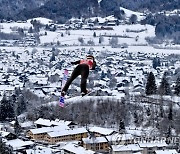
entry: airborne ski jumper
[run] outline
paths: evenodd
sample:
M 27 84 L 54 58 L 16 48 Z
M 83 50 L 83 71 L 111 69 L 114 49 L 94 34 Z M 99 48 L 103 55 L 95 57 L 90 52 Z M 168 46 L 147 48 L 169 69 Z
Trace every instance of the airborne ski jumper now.
M 61 96 L 63 96 L 64 97 L 67 91 L 73 80 L 79 76 L 80 74 L 81 76 L 81 85 L 80 83 L 81 91 L 81 95 L 83 96 L 87 94 L 88 92 L 88 90 L 86 88 L 87 79 L 89 75 L 89 70 L 94 70 L 96 65 L 96 63 L 94 57 L 92 55 L 88 55 L 87 57 L 86 55 L 86 59 L 79 60 L 75 62 L 71 62 L 71 64 L 76 65 L 77 65 L 75 69 L 73 71 L 70 77 L 67 81 L 61 92 Z

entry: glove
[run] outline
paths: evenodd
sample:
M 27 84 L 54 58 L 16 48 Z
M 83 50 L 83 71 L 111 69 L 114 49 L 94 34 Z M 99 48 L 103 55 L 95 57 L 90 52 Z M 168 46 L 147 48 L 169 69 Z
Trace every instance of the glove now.
M 75 65 L 75 62 L 71 62 L 72 65 Z

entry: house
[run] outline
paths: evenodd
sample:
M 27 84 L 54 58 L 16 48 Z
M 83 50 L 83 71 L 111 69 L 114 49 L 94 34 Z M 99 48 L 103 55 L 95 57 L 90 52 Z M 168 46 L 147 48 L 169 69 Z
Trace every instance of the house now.
M 116 133 L 116 131 L 111 129 L 99 127 L 93 126 L 95 127 L 91 127 L 90 126 L 89 131 L 91 134 L 93 133 L 95 136 L 99 137 L 102 136 L 106 136 L 111 135 Z
M 152 153 L 157 150 L 166 150 L 167 146 L 168 145 L 164 142 L 155 141 L 151 142 L 146 142 L 138 143 L 141 149 L 142 147 L 143 151 L 143 154 L 147 154 Z
M 116 26 L 116 22 L 114 21 L 108 21 L 107 24 L 107 26 Z
M 121 145 L 133 143 L 134 138 L 133 137 L 131 134 L 117 134 L 119 133 L 107 136 L 103 135 L 105 136 L 98 137 L 92 134 L 91 135 L 89 138 L 84 138 L 82 139 L 83 147 L 87 149 L 94 150 L 92 151 L 105 152 L 103 151 L 109 152 L 107 151 L 112 150 L 112 145 Z
M 34 142 L 30 141 L 25 141 L 18 139 L 14 139 L 16 140 L 10 140 L 6 142 L 6 145 L 10 145 L 13 149 L 13 151 L 20 152 L 24 151 L 24 150 L 29 148 L 33 146 L 34 144 Z
M 122 145 L 133 144 L 134 142 L 134 136 L 130 134 L 121 134 L 117 133 L 110 136 L 107 136 L 108 139 L 111 140 L 112 145 Z
M 33 122 L 27 121 L 29 122 L 20 123 L 21 128 L 25 130 L 31 129 L 34 128 Z
M 9 96 L 13 94 L 15 87 L 11 85 L 7 85 L 3 84 L 5 85 L 0 85 L 0 93 L 1 97 L 4 93 L 5 91 L 6 93 L 6 95 Z
M 84 128 L 78 128 L 74 129 L 67 130 L 57 131 L 49 132 L 44 136 L 44 140 L 50 144 L 54 144 L 58 142 L 62 142 L 63 140 L 63 142 L 72 141 L 80 141 L 83 139 L 81 138 L 86 138 L 88 135 L 88 131 Z
M 95 152 L 91 150 L 86 149 L 83 147 L 73 143 L 70 143 L 66 145 L 61 149 L 61 153 L 66 154 L 95 154 Z
M 136 144 L 129 144 L 127 145 L 113 145 L 112 148 L 112 154 L 131 154 L 136 153 L 143 154 L 143 149 L 138 146 L 140 145 Z
M 8 140 L 12 140 L 17 138 L 17 136 L 13 133 L 4 131 L 0 131 L 0 135 L 4 138 Z
M 32 139 L 35 140 L 40 140 L 40 141 L 44 140 L 45 135 L 50 132 L 64 130 L 69 129 L 69 127 L 65 125 L 57 125 L 59 126 L 51 127 L 44 127 L 35 129 L 31 129 L 26 132 L 26 135 Z
M 48 84 L 48 77 L 45 77 L 45 74 L 44 76 L 42 75 L 32 75 L 29 77 L 29 81 L 35 85 L 36 86 L 47 86 Z
M 105 136 L 103 137 L 98 137 L 92 136 L 88 138 L 84 138 L 82 139 L 83 145 L 83 147 L 90 150 L 101 152 L 103 151 L 104 153 L 104 151 L 108 152 L 110 149 L 109 141 L 108 140 Z
M 70 128 L 74 128 L 76 125 L 74 122 L 70 121 L 59 120 L 57 119 L 53 121 L 51 120 L 39 118 L 38 120 L 33 123 L 35 124 L 37 128 L 48 127 L 50 127 L 62 125 L 68 126 Z

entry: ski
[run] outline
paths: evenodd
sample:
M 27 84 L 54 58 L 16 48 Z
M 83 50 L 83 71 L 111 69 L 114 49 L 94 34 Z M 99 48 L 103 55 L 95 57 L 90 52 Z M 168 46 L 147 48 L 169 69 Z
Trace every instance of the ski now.
M 63 78 L 61 86 L 61 91 L 67 81 L 68 75 L 68 70 L 66 69 L 65 68 Z M 63 96 L 60 96 L 59 102 L 59 106 L 62 107 L 64 107 L 65 99 Z

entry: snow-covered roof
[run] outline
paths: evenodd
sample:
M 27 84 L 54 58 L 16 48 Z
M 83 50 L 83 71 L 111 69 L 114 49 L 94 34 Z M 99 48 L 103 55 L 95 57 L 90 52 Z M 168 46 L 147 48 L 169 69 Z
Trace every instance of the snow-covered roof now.
M 67 126 L 72 122 L 70 121 L 66 121 L 57 119 L 54 121 L 52 120 L 39 118 L 38 120 L 33 123 L 45 126 L 54 126 L 52 125 L 57 126 L 62 125 L 60 126 L 64 125 Z
M 50 148 L 39 146 L 35 146 L 37 147 L 33 147 L 33 149 L 30 149 L 26 150 L 26 154 L 35 154 L 33 153 L 38 154 L 50 154 L 54 151 L 58 151 Z
M 100 143 L 107 143 L 108 142 L 105 137 L 93 137 L 89 138 L 83 138 L 82 141 L 86 144 Z
M 10 140 L 6 142 L 6 144 L 12 146 L 13 148 L 13 150 L 21 149 L 21 148 L 29 145 L 33 145 L 35 143 L 31 141 L 25 141 L 18 139 L 14 139 L 16 140 Z
M 40 22 L 40 23 L 45 25 L 48 24 L 52 23 L 52 20 L 45 18 L 41 17 L 37 17 L 37 18 L 30 19 L 26 22 L 30 23 L 31 20 L 36 20 Z
M 37 74 L 35 77 L 35 75 L 31 75 L 29 78 L 29 81 L 33 83 L 37 82 L 39 84 L 47 84 L 48 82 L 48 77 L 43 76 L 39 76 L 38 78 Z
M 110 135 L 115 132 L 115 130 L 107 128 L 105 128 L 94 126 L 95 127 L 90 127 L 89 130 L 91 132 L 100 133 L 98 134 L 106 135 Z
M 10 132 L 0 131 L 0 135 L 3 137 L 5 137 L 10 134 Z
M 141 148 L 145 148 L 148 147 L 146 148 L 153 147 L 165 147 L 168 145 L 164 142 L 157 141 L 153 141 L 151 142 L 143 143 L 139 143 L 139 145 Z
M 110 136 L 107 137 L 110 139 L 112 140 L 110 141 L 116 142 L 129 140 L 133 140 L 134 139 L 133 135 L 129 134 L 121 134 L 118 133 L 114 134 Z
M 55 131 L 47 133 L 50 137 L 58 137 L 68 135 L 73 135 L 78 134 L 85 133 L 89 132 L 84 128 L 75 128 L 77 129 L 72 129 L 66 130 L 68 129 L 65 130 Z
M 164 150 L 155 150 L 155 154 L 177 154 L 179 153 L 175 150 L 168 149 Z
M 129 144 L 127 145 L 112 145 L 113 151 L 116 152 L 114 151 L 118 152 L 122 152 L 125 151 L 123 152 L 128 151 L 142 151 L 143 149 L 138 146 L 140 145 L 136 144 Z
M 20 124 L 22 128 L 33 126 L 33 122 L 29 121 L 26 122 L 22 123 L 20 123 Z
M 14 86 L 8 85 L 0 85 L 0 91 L 4 91 L 4 90 L 8 91 L 12 91 L 16 88 Z
M 81 146 L 80 146 L 76 144 L 70 143 L 66 145 L 61 149 L 63 149 L 73 153 L 74 154 L 94 154 L 96 153 L 90 150 L 85 149 Z
M 31 129 L 28 131 L 30 131 L 34 134 L 38 134 L 51 132 L 56 131 L 60 131 L 64 130 L 69 129 L 69 127 L 65 125 L 58 125 L 60 126 L 50 127 L 44 127 L 35 129 Z

